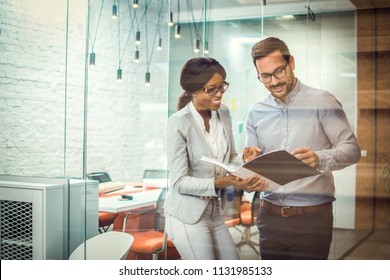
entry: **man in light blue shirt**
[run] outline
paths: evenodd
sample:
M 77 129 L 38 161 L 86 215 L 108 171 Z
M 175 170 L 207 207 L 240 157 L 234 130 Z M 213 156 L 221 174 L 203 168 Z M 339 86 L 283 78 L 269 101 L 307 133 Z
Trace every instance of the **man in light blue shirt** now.
M 302 83 L 294 76 L 295 62 L 286 44 L 278 38 L 270 37 L 255 44 L 252 49 L 252 58 L 258 74 L 258 78 L 270 92 L 266 99 L 255 104 L 249 111 L 247 121 L 247 146 L 244 150 L 244 160 L 246 161 L 258 155 L 281 149 L 286 150 L 308 165 L 323 172 L 322 174 L 298 180 L 287 184 L 275 191 L 261 193 L 261 205 L 257 223 L 260 233 L 260 243 L 261 259 L 327 259 L 332 238 L 333 220 L 332 204 L 335 192 L 334 181 L 331 171 L 340 169 L 358 162 L 361 154 L 357 141 L 339 101 L 327 91 L 313 88 Z

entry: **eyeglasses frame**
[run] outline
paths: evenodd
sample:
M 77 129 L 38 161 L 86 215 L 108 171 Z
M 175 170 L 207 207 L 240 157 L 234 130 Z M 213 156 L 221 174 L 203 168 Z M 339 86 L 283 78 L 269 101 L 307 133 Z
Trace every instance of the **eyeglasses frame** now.
M 287 60 L 284 66 L 281 66 L 277 68 L 272 72 L 274 73 L 266 73 L 258 74 L 257 77 L 259 80 L 259 81 L 263 83 L 263 84 L 268 83 L 271 81 L 272 81 L 272 76 L 273 76 L 279 80 L 287 75 L 287 71 L 286 69 L 287 67 L 290 63 L 289 59 L 288 61 Z M 261 75 L 262 75 L 265 74 L 269 75 L 269 79 L 268 81 L 264 81 L 261 79 Z M 275 72 L 279 71 L 282 70 L 284 71 L 284 75 L 280 77 L 276 76 L 275 73 Z
M 218 87 L 214 87 L 209 89 L 202 87 L 201 90 L 208 94 L 210 96 L 215 96 L 218 92 L 225 93 L 229 87 L 230 83 L 225 81 Z M 216 91 L 214 92 L 210 92 L 208 91 L 212 89 L 216 89 Z M 224 89 L 222 88 L 226 87 L 226 89 Z

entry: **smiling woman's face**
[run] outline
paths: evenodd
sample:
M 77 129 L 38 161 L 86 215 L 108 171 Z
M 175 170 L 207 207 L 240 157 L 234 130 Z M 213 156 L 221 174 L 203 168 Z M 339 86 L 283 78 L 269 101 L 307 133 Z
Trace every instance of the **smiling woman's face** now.
M 220 108 L 223 95 L 222 91 L 218 91 L 214 96 L 209 96 L 204 90 L 200 89 L 193 94 L 193 101 L 194 105 L 197 110 L 198 111 L 213 110 L 217 110 Z M 219 87 L 223 84 L 224 80 L 222 76 L 217 73 L 202 87 L 206 89 Z

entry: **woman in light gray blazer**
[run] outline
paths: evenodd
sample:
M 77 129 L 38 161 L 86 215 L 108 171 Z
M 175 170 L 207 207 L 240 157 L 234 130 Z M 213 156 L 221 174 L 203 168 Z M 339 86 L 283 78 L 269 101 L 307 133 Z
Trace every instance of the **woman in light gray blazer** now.
M 179 100 L 178 111 L 169 118 L 167 126 L 167 148 L 168 168 L 170 172 L 170 184 L 164 206 L 166 214 L 166 223 L 165 228 L 167 232 L 183 259 L 239 259 L 235 245 L 221 214 L 221 193 L 225 187 L 232 186 L 249 191 L 261 191 L 267 187 L 266 182 L 259 175 L 243 180 L 227 174 L 222 168 L 200 160 L 203 155 L 227 163 L 232 162 L 241 165 L 243 160 L 238 157 L 234 144 L 232 133 L 230 112 L 227 107 L 221 103 L 222 97 L 230 85 L 225 81 L 226 75 L 225 69 L 215 59 L 202 57 L 190 59 L 183 67 L 180 78 L 180 83 L 184 91 Z

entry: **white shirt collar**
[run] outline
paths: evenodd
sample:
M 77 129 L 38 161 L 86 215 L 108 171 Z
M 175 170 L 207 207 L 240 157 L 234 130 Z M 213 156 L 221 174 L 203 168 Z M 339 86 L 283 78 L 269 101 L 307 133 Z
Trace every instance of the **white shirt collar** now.
M 191 100 L 189 105 L 189 109 L 195 120 L 198 126 L 204 130 L 205 130 L 204 121 L 202 117 L 198 111 L 196 109 L 194 105 Z M 218 115 L 216 111 L 212 110 L 211 111 L 211 117 L 210 124 L 211 124 L 213 120 L 217 120 Z

